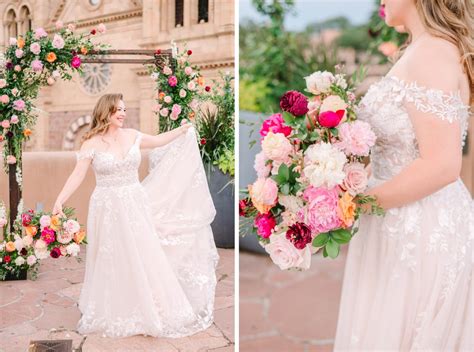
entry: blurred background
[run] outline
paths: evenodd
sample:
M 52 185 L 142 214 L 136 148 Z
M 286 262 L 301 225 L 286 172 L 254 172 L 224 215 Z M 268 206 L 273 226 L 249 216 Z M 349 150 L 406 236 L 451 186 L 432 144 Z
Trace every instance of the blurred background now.
M 240 0 L 239 36 L 240 112 L 240 160 L 239 164 L 240 188 L 245 188 L 257 178 L 253 168 L 254 156 L 261 150 L 256 142 L 261 122 L 264 118 L 279 110 L 279 99 L 288 89 L 302 91 L 306 86 L 304 77 L 318 70 L 334 71 L 335 64 L 343 64 L 345 72 L 350 75 L 362 66 L 367 69 L 366 78 L 358 88 L 357 95 L 363 95 L 369 86 L 388 72 L 393 62 L 392 56 L 406 39 L 406 35 L 387 27 L 379 15 L 380 0 Z M 324 259 L 320 256 L 313 256 L 313 262 L 310 270 L 305 272 L 283 272 L 274 265 L 259 245 L 251 231 L 251 224 L 241 222 L 240 231 L 249 235 L 240 238 L 240 347 L 242 351 L 332 351 L 337 320 L 338 308 L 346 250 L 335 260 Z M 468 188 L 474 193 L 474 127 L 472 122 L 464 152 L 462 177 Z

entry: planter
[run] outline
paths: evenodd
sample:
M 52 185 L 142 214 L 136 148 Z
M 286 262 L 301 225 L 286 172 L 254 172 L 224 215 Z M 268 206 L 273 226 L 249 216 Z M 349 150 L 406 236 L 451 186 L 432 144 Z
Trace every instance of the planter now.
M 217 247 L 222 248 L 234 248 L 235 243 L 234 234 L 234 199 L 235 195 L 234 188 L 233 177 L 227 174 L 223 174 L 217 167 L 209 167 L 209 165 L 205 165 L 205 169 L 210 191 L 216 210 L 216 217 L 211 225 L 213 232 L 215 242 Z
M 11 281 L 26 280 L 27 278 L 27 269 L 22 269 L 19 274 L 19 276 L 16 276 L 10 272 L 7 273 L 5 279 L 2 281 Z

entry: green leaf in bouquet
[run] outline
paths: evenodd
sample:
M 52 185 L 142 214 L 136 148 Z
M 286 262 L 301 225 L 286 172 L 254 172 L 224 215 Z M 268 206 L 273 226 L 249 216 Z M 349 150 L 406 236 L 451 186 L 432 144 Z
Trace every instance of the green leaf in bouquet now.
M 287 165 L 286 164 L 282 163 L 279 168 L 278 171 L 278 175 L 282 177 L 285 181 L 288 181 L 290 178 L 290 171 Z
M 348 243 L 351 239 L 352 238 L 351 233 L 349 230 L 343 229 L 336 229 L 338 230 L 331 231 L 331 235 L 332 239 L 336 241 L 337 243 L 342 244 Z
M 280 185 L 286 182 L 286 180 L 281 175 L 277 174 L 278 175 L 273 175 L 271 178 L 279 185 Z
M 328 257 L 328 253 L 326 247 L 324 247 L 323 252 L 323 256 L 324 258 Z
M 338 129 L 336 128 L 330 128 L 330 133 L 331 131 L 332 136 L 337 137 L 338 135 Z
M 315 142 L 319 140 L 320 138 L 320 136 L 318 132 L 314 131 L 309 133 L 309 139 L 311 142 Z
M 328 242 L 329 238 L 329 234 L 327 233 L 321 233 L 314 238 L 312 244 L 313 247 L 323 247 Z
M 340 245 L 336 241 L 331 238 L 330 238 L 327 243 L 325 247 L 330 258 L 334 259 L 339 255 Z
M 284 195 L 289 195 L 290 191 L 290 184 L 288 183 L 283 183 L 285 184 L 281 185 L 280 190 Z
M 289 113 L 285 111 L 283 112 L 282 113 L 283 119 L 287 125 L 291 127 L 295 127 L 297 125 L 295 124 L 296 118 L 294 116 Z

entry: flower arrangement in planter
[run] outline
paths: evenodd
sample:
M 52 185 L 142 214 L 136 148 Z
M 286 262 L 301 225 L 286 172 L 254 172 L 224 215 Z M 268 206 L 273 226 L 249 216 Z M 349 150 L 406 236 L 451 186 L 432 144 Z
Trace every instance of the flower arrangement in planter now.
M 0 233 L 4 239 L 0 244 L 0 280 L 4 280 L 21 278 L 26 279 L 26 272 L 31 272 L 34 279 L 36 277 L 40 261 L 49 257 L 55 258 L 64 257 L 77 257 L 80 251 L 80 244 L 87 244 L 85 232 L 74 217 L 74 208 L 64 208 L 64 217 L 50 215 L 51 213 L 28 211 L 24 212 L 14 225 L 14 232 L 9 232 L 5 205 L 0 202 Z

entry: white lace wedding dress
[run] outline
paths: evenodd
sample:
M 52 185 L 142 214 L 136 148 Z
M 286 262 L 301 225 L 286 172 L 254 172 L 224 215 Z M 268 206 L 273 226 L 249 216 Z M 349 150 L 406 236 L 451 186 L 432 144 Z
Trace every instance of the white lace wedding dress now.
M 473 266 L 474 206 L 471 195 L 459 179 L 434 194 L 405 206 L 388 210 L 385 217 L 371 216 L 361 216 L 359 231 L 350 244 L 346 265 L 335 345 L 335 351 L 474 351 L 473 338 L 473 297 L 474 293 L 472 276 Z M 465 139 L 470 109 L 462 103 L 459 92 L 448 93 L 405 82 L 393 76 L 387 76 L 371 87 L 359 105 L 358 116 L 371 124 L 378 138 L 371 155 L 372 176 L 369 182 L 371 186 L 382 183 L 396 175 L 419 155 L 415 134 L 406 109 L 407 104 L 412 104 L 419 110 L 438 118 L 450 121 L 459 120 Z
M 139 334 L 168 337 L 180 337 L 190 335 L 207 328 L 212 324 L 215 288 L 216 284 L 215 269 L 218 257 L 210 226 L 215 214 L 197 144 L 195 132 L 191 127 L 187 133 L 165 146 L 154 150 L 150 154 L 150 173 L 143 182 L 139 183 L 138 170 L 141 159 L 140 147 L 141 133 L 137 133 L 135 142 L 125 157 L 120 159 L 110 153 L 91 150 L 77 154 L 78 159 L 91 157 L 96 179 L 96 187 L 90 199 L 87 228 L 88 241 L 85 276 L 78 307 L 83 314 L 78 324 L 78 330 L 82 335 L 95 332 L 112 337 L 121 337 Z

